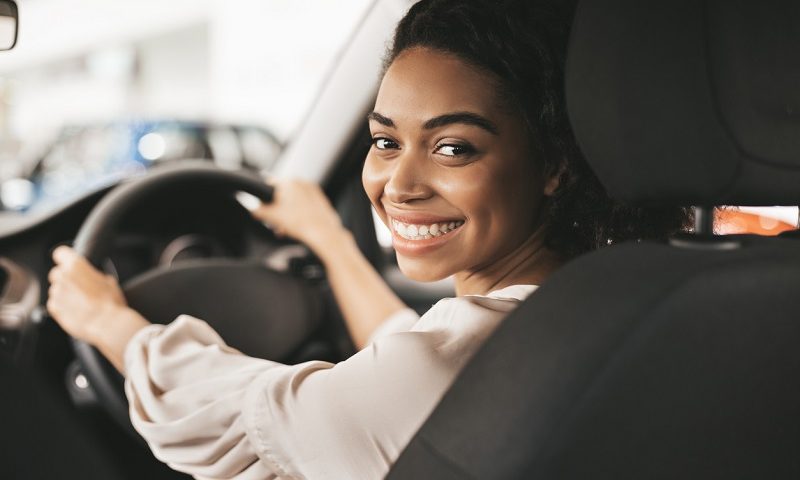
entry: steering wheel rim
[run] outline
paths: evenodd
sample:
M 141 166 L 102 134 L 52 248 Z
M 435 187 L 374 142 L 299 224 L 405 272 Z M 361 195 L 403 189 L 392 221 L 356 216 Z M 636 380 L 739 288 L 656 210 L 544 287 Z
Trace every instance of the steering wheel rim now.
M 179 164 L 155 169 L 145 176 L 119 186 L 107 194 L 93 209 L 82 225 L 72 247 L 98 269 L 111 249 L 110 241 L 124 215 L 134 206 L 154 194 L 177 186 L 189 184 L 233 192 L 243 191 L 253 195 L 265 202 L 270 202 L 273 197 L 273 188 L 255 175 L 237 171 L 223 170 L 207 163 L 187 162 Z M 128 418 L 128 404 L 120 393 L 119 382 L 107 373 L 107 362 L 99 351 L 84 341 L 72 339 L 73 348 L 81 367 L 100 403 L 117 422 L 133 434 L 133 430 Z
M 82 225 L 75 239 L 73 248 L 89 260 L 95 267 L 99 267 L 108 252 L 110 237 L 120 220 L 128 211 L 131 206 L 160 191 L 189 183 L 199 186 L 207 186 L 218 189 L 225 188 L 231 191 L 243 191 L 251 194 L 266 202 L 271 202 L 273 197 L 273 188 L 256 175 L 239 171 L 224 170 L 204 162 L 188 161 L 177 165 L 172 165 L 155 169 L 145 176 L 119 186 L 107 194 L 93 209 Z

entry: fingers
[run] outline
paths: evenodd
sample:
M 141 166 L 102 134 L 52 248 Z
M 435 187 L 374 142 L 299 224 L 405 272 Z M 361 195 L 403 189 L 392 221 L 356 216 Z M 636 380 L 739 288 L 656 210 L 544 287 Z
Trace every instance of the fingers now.
M 251 214 L 257 219 L 268 224 L 272 224 L 279 220 L 278 213 L 279 215 L 279 207 L 273 204 L 262 204 L 251 210 Z
M 274 190 L 273 201 L 269 203 L 264 203 L 254 196 L 244 192 L 237 192 L 236 197 L 237 201 L 249 211 L 253 217 L 262 222 L 279 234 L 281 229 L 279 226 L 281 222 L 279 200 L 279 191 L 283 182 L 272 176 L 265 179 L 266 184 L 272 186 Z
M 65 245 L 61 245 L 53 250 L 52 257 L 57 264 L 61 264 L 66 262 L 70 260 L 76 254 L 73 249 Z
M 280 208 L 270 204 L 263 204 L 251 211 L 251 215 L 270 229 L 271 229 L 276 236 L 281 237 L 285 236 L 286 232 L 284 227 L 282 226 L 284 222 L 282 218 Z
M 75 274 L 79 277 L 88 276 L 95 276 L 102 275 L 94 266 L 90 264 L 88 260 L 72 248 L 62 245 L 53 250 L 52 257 L 57 267 L 61 267 L 65 274 Z
M 246 192 L 242 191 L 238 191 L 235 195 L 236 200 L 246 209 L 251 212 L 259 208 L 263 203 L 255 196 Z
M 45 306 L 48 313 L 52 318 L 56 319 L 60 318 L 59 310 L 51 290 L 48 295 L 48 298 Z
M 270 228 L 277 233 L 279 229 L 275 228 L 276 218 L 274 213 L 275 209 L 274 204 L 277 199 L 277 193 L 274 194 L 272 203 L 265 203 L 255 196 L 246 192 L 239 191 L 234 195 L 239 204 L 249 211 L 254 218 L 266 224 Z M 268 178 L 264 182 L 275 188 L 277 184 L 274 178 Z
M 48 273 L 48 277 L 47 277 L 50 284 L 54 284 L 58 282 L 61 278 L 63 274 L 63 271 L 59 268 L 61 267 L 56 266 L 51 269 Z
M 79 254 L 73 249 L 65 245 L 62 245 L 53 250 L 52 258 L 56 265 L 61 266 L 67 269 L 72 269 L 76 267 L 80 268 L 82 263 L 88 264 L 88 262 Z
M 54 267 L 48 274 L 48 279 L 50 283 L 47 294 L 46 308 L 50 315 L 52 317 L 58 320 L 61 316 L 61 304 L 62 300 L 61 295 L 64 289 L 63 274 L 63 270 L 58 267 Z
M 243 191 L 239 191 L 235 193 L 236 200 L 249 211 L 253 212 L 263 205 L 262 200 L 253 194 Z M 278 185 L 278 180 L 273 176 L 267 176 L 264 180 L 265 184 L 272 187 L 274 191 Z

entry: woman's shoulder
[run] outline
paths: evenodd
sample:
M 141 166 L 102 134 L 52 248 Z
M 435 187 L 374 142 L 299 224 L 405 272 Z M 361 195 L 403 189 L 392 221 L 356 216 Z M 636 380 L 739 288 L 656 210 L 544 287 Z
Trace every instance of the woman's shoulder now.
M 488 335 L 508 314 L 538 288 L 534 285 L 514 285 L 482 295 L 467 295 L 445 298 L 439 301 L 420 317 L 410 309 L 402 310 L 391 316 L 373 335 L 371 342 L 391 336 L 390 341 L 396 344 L 417 343 L 425 349 L 436 349 L 447 345 L 465 347 L 464 342 L 472 343 Z
M 484 295 L 474 294 L 464 295 L 442 299 L 433 306 L 428 312 L 455 310 L 490 310 L 505 313 L 513 309 L 523 301 L 539 287 L 535 285 L 523 285 L 513 285 L 492 291 Z
M 529 296 L 538 287 L 534 285 L 514 285 L 488 293 L 484 295 L 465 295 L 443 299 L 438 302 L 419 319 L 412 330 L 421 331 L 428 330 L 453 329 L 462 330 L 497 322 L 503 318 Z

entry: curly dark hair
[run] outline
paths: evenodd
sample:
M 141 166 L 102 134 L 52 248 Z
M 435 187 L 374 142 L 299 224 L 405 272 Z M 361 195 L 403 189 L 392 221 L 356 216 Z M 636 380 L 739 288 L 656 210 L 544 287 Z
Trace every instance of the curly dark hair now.
M 426 47 L 454 55 L 466 62 L 491 74 L 498 81 L 501 97 L 520 114 L 538 151 L 536 157 L 545 175 L 559 175 L 559 188 L 546 200 L 544 216 L 547 232 L 547 245 L 564 258 L 570 258 L 611 243 L 629 240 L 663 239 L 688 227 L 691 221 L 690 211 L 681 207 L 648 208 L 625 205 L 610 198 L 578 148 L 567 117 L 564 89 L 564 67 L 570 25 L 575 6 L 575 0 L 422 0 L 413 6 L 399 24 L 385 61 L 385 69 L 405 50 L 415 47 Z

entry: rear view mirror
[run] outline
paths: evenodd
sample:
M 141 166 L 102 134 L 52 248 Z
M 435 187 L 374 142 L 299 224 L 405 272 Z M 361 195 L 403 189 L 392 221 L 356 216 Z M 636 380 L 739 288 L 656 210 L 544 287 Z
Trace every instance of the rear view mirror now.
M 0 50 L 9 50 L 13 48 L 16 43 L 18 26 L 18 11 L 16 3 L 12 0 L 0 0 Z

